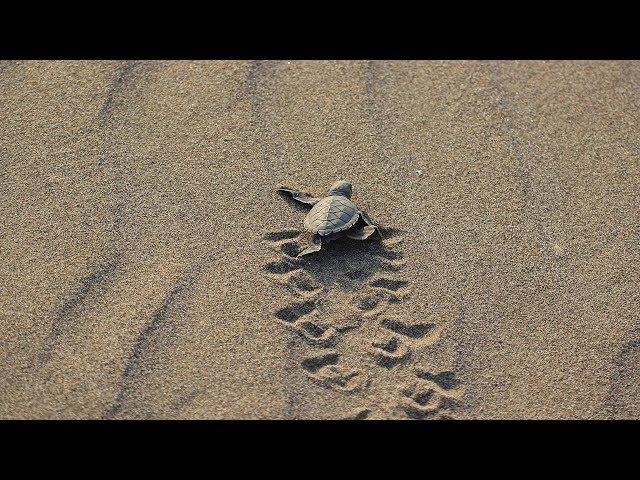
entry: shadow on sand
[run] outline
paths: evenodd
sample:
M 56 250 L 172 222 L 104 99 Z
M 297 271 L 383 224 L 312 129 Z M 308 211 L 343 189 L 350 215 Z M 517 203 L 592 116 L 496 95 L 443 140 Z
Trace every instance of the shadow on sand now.
M 305 233 L 294 229 L 270 233 L 263 237 L 265 241 L 273 243 L 281 252 L 284 257 L 282 261 L 269 263 L 265 266 L 265 270 L 271 273 L 282 274 L 288 271 L 301 269 L 307 273 L 313 280 L 327 289 L 331 286 L 337 284 L 347 290 L 353 290 L 369 280 L 379 271 L 390 272 L 398 271 L 404 255 L 386 244 L 396 242 L 401 233 L 398 229 L 381 228 L 382 239 L 376 235 L 369 239 L 362 241 L 354 240 L 344 237 L 323 245 L 320 251 L 297 259 L 298 252 L 305 248 Z

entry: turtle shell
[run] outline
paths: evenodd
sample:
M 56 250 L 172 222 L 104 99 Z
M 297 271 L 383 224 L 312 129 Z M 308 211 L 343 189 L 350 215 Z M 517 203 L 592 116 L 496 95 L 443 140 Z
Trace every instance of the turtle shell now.
M 359 217 L 359 211 L 355 204 L 345 196 L 329 196 L 322 199 L 317 203 L 313 207 L 304 220 L 304 226 L 309 230 L 322 236 L 346 230 L 355 224 Z

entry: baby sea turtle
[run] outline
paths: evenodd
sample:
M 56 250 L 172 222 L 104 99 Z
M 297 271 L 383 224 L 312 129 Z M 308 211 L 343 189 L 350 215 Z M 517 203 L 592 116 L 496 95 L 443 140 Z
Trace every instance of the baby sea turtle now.
M 323 242 L 327 243 L 343 236 L 357 240 L 363 240 L 369 237 L 374 233 L 380 234 L 378 227 L 370 220 L 366 213 L 359 209 L 351 200 L 352 187 L 350 183 L 345 181 L 338 181 L 332 185 L 325 197 L 321 198 L 312 197 L 305 193 L 286 188 L 279 188 L 278 191 L 289 194 L 296 201 L 313 206 L 305 218 L 304 223 L 305 228 L 313 234 L 310 244 L 296 256 L 300 257 L 320 250 Z M 359 218 L 365 223 L 362 227 L 358 225 Z

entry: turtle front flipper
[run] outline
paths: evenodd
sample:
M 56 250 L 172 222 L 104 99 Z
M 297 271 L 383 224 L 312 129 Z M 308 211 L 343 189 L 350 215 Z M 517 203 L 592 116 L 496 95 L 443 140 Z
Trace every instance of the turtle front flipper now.
M 311 205 L 314 205 L 322 199 L 313 197 L 304 192 L 294 190 L 282 187 L 278 188 L 278 192 L 289 194 L 295 200 L 299 202 Z
M 322 245 L 321 237 L 317 234 L 314 234 L 308 246 L 303 250 L 299 252 L 297 256 L 298 258 L 312 253 L 320 250 Z

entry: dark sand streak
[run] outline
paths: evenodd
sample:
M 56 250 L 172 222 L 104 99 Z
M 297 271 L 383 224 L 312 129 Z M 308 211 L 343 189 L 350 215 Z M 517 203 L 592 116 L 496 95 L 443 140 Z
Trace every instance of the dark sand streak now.
M 120 390 L 115 401 L 110 409 L 103 417 L 105 419 L 111 419 L 121 411 L 131 389 L 135 384 L 136 377 L 148 351 L 154 341 L 156 334 L 164 328 L 168 326 L 172 319 L 171 315 L 176 304 L 179 300 L 185 289 L 190 288 L 196 280 L 196 276 L 190 276 L 173 287 L 165 297 L 162 303 L 134 341 L 131 353 L 127 362 L 120 381 Z
M 108 123 L 112 113 L 112 108 L 114 100 L 120 93 L 127 81 L 132 78 L 136 67 L 142 62 L 134 61 L 127 61 L 116 71 L 116 76 L 100 109 L 100 117 L 103 123 Z
M 98 162 L 103 171 L 108 194 L 111 203 L 110 210 L 113 218 L 111 231 L 112 237 L 112 247 L 117 254 L 124 256 L 123 233 L 124 216 L 130 201 L 126 191 L 127 174 L 125 164 L 120 157 L 112 153 L 120 141 L 117 130 L 117 121 L 120 117 L 114 113 L 118 98 L 124 94 L 134 81 L 146 80 L 145 71 L 153 67 L 148 62 L 134 61 L 126 61 L 116 71 L 115 77 L 100 110 L 99 120 L 102 126 L 103 144 L 102 152 Z
M 123 263 L 123 257 L 121 252 L 116 250 L 114 255 L 104 262 L 92 273 L 80 281 L 80 285 L 60 307 L 52 325 L 50 334 L 44 345 L 43 350 L 39 355 L 40 363 L 47 363 L 51 358 L 52 352 L 62 336 L 69 332 L 73 325 L 73 321 L 80 313 L 79 308 L 83 306 L 89 298 L 95 301 L 98 296 L 105 293 L 104 283 L 110 280 Z M 126 80 L 133 72 L 136 62 L 126 62 L 119 69 L 99 112 L 99 116 L 101 124 L 108 124 L 111 115 L 114 98 L 121 90 Z M 113 208 L 114 220 L 114 231 L 119 232 L 119 214 L 122 205 L 118 204 Z M 105 138 L 104 153 L 98 164 L 103 165 L 108 155 L 108 143 Z
M 604 404 L 604 413 L 607 419 L 636 419 L 640 413 L 640 408 L 625 404 L 625 400 L 634 399 L 637 403 L 638 399 L 637 396 L 638 390 L 635 391 L 635 395 L 631 394 L 629 390 L 635 386 L 637 388 L 638 375 L 637 373 L 640 360 L 640 330 L 636 330 L 630 335 L 631 340 L 627 339 L 620 352 L 615 358 L 613 368 L 613 372 L 610 379 L 610 386 L 608 394 Z
M 174 402 L 173 407 L 175 413 L 180 413 L 192 404 L 199 396 L 205 392 L 205 390 L 200 389 L 194 391 L 183 397 Z
M 74 320 L 76 320 L 89 300 L 95 301 L 106 292 L 106 283 L 113 278 L 116 272 L 121 266 L 121 256 L 116 256 L 101 265 L 92 273 L 80 281 L 80 285 L 68 298 L 60 307 L 53 322 L 49 336 L 39 356 L 41 363 L 45 363 L 50 360 L 52 351 L 59 341 L 61 337 L 68 333 L 75 325 Z
M 249 69 L 247 74 L 245 92 L 251 104 L 251 111 L 254 116 L 259 117 L 260 115 L 260 109 L 263 99 L 258 94 L 258 85 L 261 77 L 264 73 L 265 67 L 265 62 L 261 61 L 251 61 L 249 64 Z
M 540 239 L 543 237 L 541 223 L 537 219 L 532 217 L 532 181 L 529 164 L 525 155 L 522 143 L 514 132 L 514 125 L 517 115 L 518 115 L 506 92 L 501 80 L 498 68 L 494 68 L 491 73 L 491 80 L 494 91 L 498 98 L 497 106 L 502 115 L 503 120 L 499 123 L 503 132 L 508 138 L 510 149 L 515 158 L 515 165 L 520 186 L 522 206 L 522 215 L 524 222 L 533 222 Z

